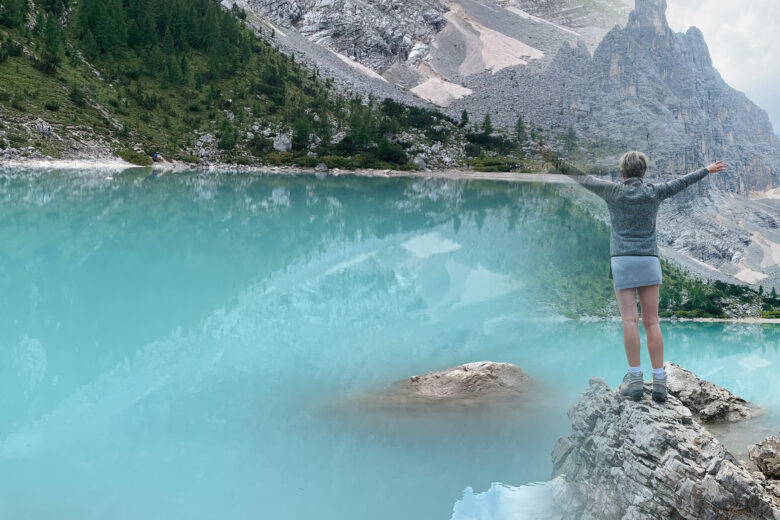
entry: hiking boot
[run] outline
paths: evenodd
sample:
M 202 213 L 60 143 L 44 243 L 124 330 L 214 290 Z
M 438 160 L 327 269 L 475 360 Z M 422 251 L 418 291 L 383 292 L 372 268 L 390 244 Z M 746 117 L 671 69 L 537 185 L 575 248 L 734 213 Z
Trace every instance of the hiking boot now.
M 620 393 L 625 396 L 629 397 L 636 401 L 640 400 L 642 396 L 644 388 L 643 375 L 641 371 L 637 376 L 629 372 L 624 377 L 619 389 Z
M 662 403 L 666 401 L 668 392 L 667 387 L 667 377 L 665 373 L 664 376 L 660 377 L 653 375 L 652 395 L 652 399 L 657 402 Z

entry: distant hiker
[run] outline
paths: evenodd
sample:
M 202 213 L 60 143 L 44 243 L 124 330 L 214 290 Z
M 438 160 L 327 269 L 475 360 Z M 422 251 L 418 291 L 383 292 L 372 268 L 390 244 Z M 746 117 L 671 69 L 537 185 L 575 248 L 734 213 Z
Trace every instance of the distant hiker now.
M 663 366 L 663 339 L 658 317 L 659 295 L 662 276 L 656 240 L 656 219 L 660 203 L 710 174 L 724 171 L 728 165 L 720 161 L 670 181 L 655 184 L 643 182 L 649 161 L 643 153 L 635 151 L 626 152 L 619 161 L 623 181 L 618 183 L 596 178 L 559 159 L 553 160 L 551 152 L 547 151 L 544 158 L 552 161 L 561 172 L 571 176 L 586 188 L 605 200 L 609 209 L 611 225 L 610 254 L 611 258 L 609 275 L 612 280 L 622 320 L 624 343 L 629 369 L 620 386 L 621 393 L 639 401 L 643 392 L 643 376 L 640 366 L 640 346 L 636 297 L 638 293 L 653 371 L 653 385 L 652 398 L 659 402 L 665 401 L 667 396 L 666 375 Z

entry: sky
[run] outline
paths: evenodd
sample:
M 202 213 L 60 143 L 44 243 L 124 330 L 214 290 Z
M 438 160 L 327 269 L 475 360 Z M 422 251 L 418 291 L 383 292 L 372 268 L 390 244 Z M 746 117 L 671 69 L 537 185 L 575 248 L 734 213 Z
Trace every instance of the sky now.
M 700 29 L 708 45 L 714 66 L 729 85 L 745 93 L 751 101 L 767 111 L 775 132 L 780 135 L 780 0 L 667 0 L 667 17 L 672 30 L 684 32 L 693 24 Z

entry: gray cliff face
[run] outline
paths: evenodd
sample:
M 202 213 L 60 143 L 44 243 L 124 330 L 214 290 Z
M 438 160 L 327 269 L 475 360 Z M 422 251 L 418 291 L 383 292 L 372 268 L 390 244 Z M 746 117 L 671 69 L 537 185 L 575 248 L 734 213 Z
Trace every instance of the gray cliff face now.
M 609 30 L 616 24 L 624 24 L 634 4 L 633 0 L 498 0 L 499 5 L 516 5 L 532 15 L 573 28 L 598 27 Z
M 607 171 L 614 171 L 616 155 L 628 149 L 648 150 L 654 162 L 653 173 L 681 173 L 693 170 L 711 160 L 724 159 L 732 166 L 727 174 L 713 179 L 718 186 L 728 191 L 745 194 L 752 190 L 762 190 L 780 184 L 780 143 L 775 139 L 767 114 L 740 93 L 728 86 L 712 66 L 708 50 L 700 31 L 693 27 L 686 34 L 672 32 L 665 19 L 665 0 L 638 0 L 625 27 L 614 27 L 604 38 L 591 56 L 585 46 L 564 44 L 549 65 L 537 74 L 520 74 L 515 70 L 502 71 L 499 78 L 474 78 L 484 87 L 482 96 L 460 99 L 453 107 L 454 111 L 469 107 L 478 114 L 491 110 L 499 124 L 509 127 L 519 114 L 543 128 L 560 129 L 575 128 L 582 144 L 600 151 L 590 160 Z M 510 105 L 515 110 L 497 110 Z M 518 86 L 507 88 L 511 80 Z
M 447 8 L 438 0 L 245 0 L 244 4 L 250 9 L 287 28 L 293 28 L 312 41 L 352 58 L 376 71 L 383 71 L 396 62 L 407 60 L 413 52 L 432 40 L 436 33 L 443 29 L 445 21 L 442 15 Z
M 627 401 L 602 380 L 594 378 L 578 403 L 572 406 L 568 412 L 572 425 L 572 434 L 558 440 L 552 454 L 554 467 L 553 496 L 564 511 L 564 518 L 613 520 L 661 518 L 688 519 L 725 519 L 743 518 L 774 520 L 780 519 L 780 499 L 774 492 L 773 483 L 757 472 L 753 472 L 733 457 L 717 439 L 697 422 L 691 410 L 673 394 L 665 404 L 660 405 L 647 398 L 639 402 Z

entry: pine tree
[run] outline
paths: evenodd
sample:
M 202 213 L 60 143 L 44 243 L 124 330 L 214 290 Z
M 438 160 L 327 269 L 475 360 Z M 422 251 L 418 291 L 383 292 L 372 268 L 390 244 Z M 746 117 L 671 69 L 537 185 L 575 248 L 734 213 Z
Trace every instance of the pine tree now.
M 564 136 L 563 140 L 567 151 L 572 152 L 576 146 L 577 142 L 577 136 L 576 132 L 572 126 L 570 126 L 567 132 Z
M 218 144 L 219 149 L 224 150 L 232 150 L 235 146 L 237 138 L 236 131 L 227 118 L 222 124 L 221 128 L 220 137 Z
M 4 9 L 0 10 L 0 23 L 9 27 L 17 27 L 23 24 L 25 21 L 28 10 L 28 4 L 27 0 L 3 0 L 2 5 Z
M 311 123 L 308 117 L 300 116 L 294 121 L 294 129 L 292 143 L 293 149 L 297 151 L 303 151 L 307 149 L 309 144 L 309 138 L 312 127 Z
M 60 16 L 64 10 L 64 6 L 62 0 L 43 0 L 42 5 L 44 10 L 57 16 Z
M 489 112 L 486 114 L 482 124 L 482 133 L 486 136 L 490 136 L 494 130 Z
M 469 117 L 468 113 L 466 109 L 465 108 L 462 112 L 459 127 L 464 128 L 468 125 L 469 121 Z
M 525 126 L 522 115 L 520 115 L 515 126 L 515 132 L 518 143 L 522 144 L 527 140 L 527 135 Z
M 42 33 L 43 49 L 41 59 L 38 63 L 38 67 L 43 71 L 50 74 L 55 72 L 57 67 L 61 61 L 62 43 L 63 39 L 62 30 L 55 15 L 49 13 L 46 17 Z

